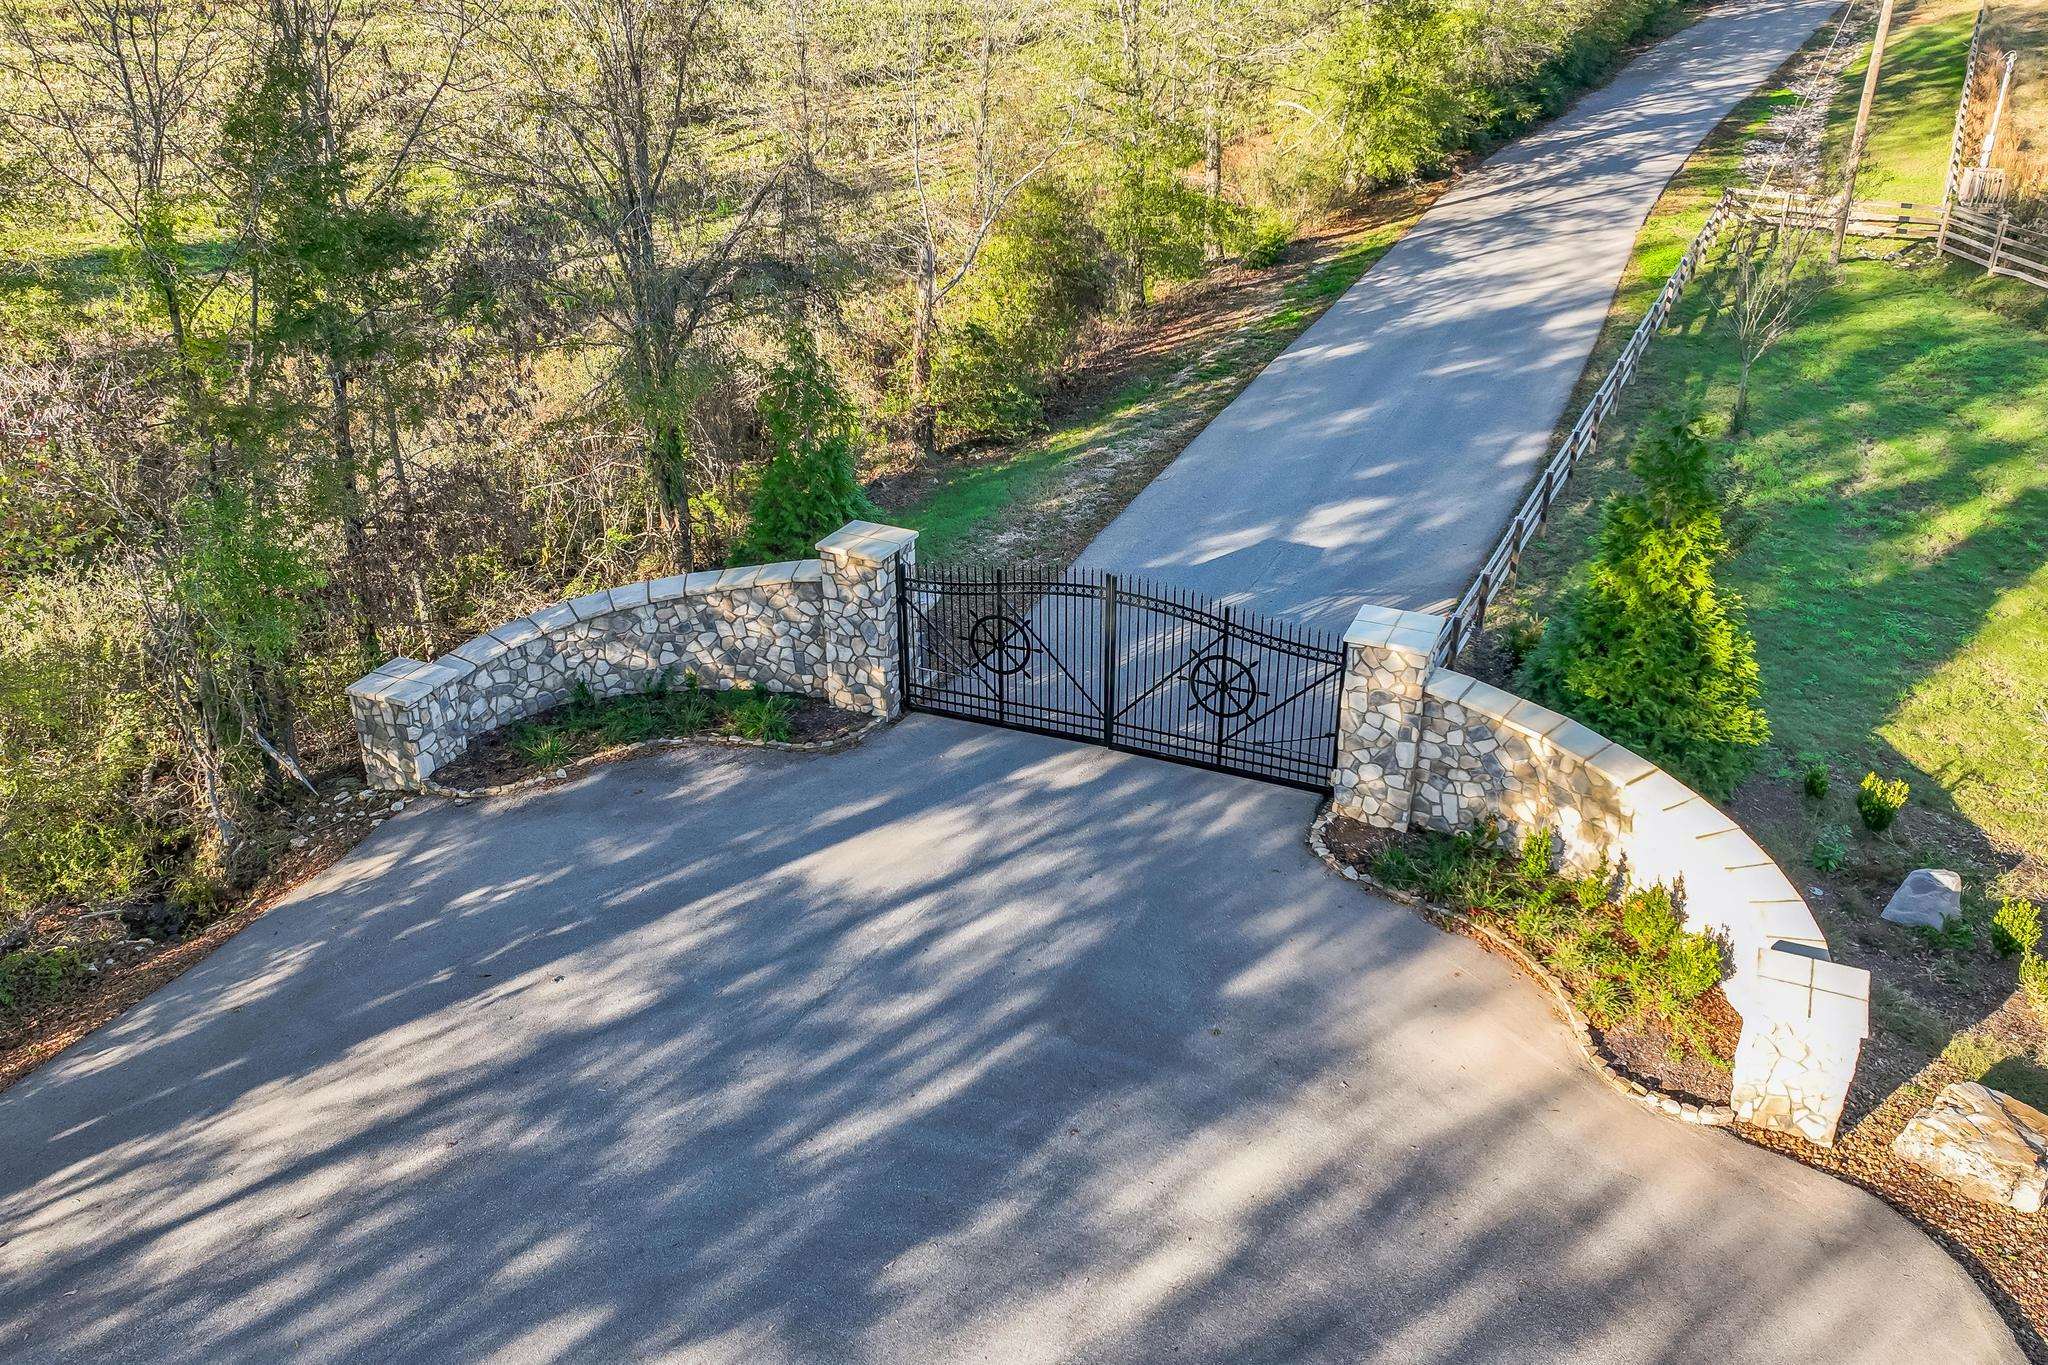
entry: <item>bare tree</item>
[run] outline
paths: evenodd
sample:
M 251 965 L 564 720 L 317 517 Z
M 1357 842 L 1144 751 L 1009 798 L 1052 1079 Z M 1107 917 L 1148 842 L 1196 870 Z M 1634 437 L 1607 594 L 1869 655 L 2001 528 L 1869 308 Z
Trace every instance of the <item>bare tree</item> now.
M 718 0 L 564 0 L 541 10 L 505 3 L 486 12 L 480 56 L 497 70 L 474 73 L 486 85 L 504 82 L 522 95 L 478 119 L 451 145 L 451 157 L 482 181 L 559 221 L 572 235 L 561 244 L 559 287 L 582 298 L 617 353 L 616 394 L 635 416 L 646 444 L 651 527 L 666 543 L 668 556 L 687 570 L 696 560 L 691 516 L 690 363 L 700 332 L 736 303 L 786 178 L 787 160 L 780 143 L 754 134 L 742 117 L 748 84 L 745 55 Z
M 84 0 L 67 7 L 27 6 L 19 0 L 0 0 L 0 134 L 25 149 L 42 171 L 116 226 L 132 250 L 177 358 L 190 355 L 191 271 L 178 236 L 177 215 L 200 185 L 197 164 L 216 78 L 230 45 L 217 7 L 203 0 L 186 6 L 153 0 Z
M 1752 372 L 1759 359 L 1784 338 L 1834 278 L 1825 250 L 1826 235 L 1817 220 L 1773 218 L 1760 215 L 1746 218 L 1727 237 L 1723 257 L 1731 291 L 1730 316 L 1737 335 L 1739 352 L 1738 388 L 1730 423 L 1731 434 L 1747 430 Z
M 1072 143 L 1073 120 L 1045 129 L 1013 90 L 1004 90 L 1006 60 L 1020 48 L 1035 25 L 1031 7 L 991 0 L 911 0 L 903 14 L 901 142 L 911 194 L 901 233 L 911 292 L 910 390 L 911 436 L 926 457 L 936 447 L 936 409 L 932 398 L 933 358 L 946 301 L 971 275 L 996 224 L 1017 193 Z

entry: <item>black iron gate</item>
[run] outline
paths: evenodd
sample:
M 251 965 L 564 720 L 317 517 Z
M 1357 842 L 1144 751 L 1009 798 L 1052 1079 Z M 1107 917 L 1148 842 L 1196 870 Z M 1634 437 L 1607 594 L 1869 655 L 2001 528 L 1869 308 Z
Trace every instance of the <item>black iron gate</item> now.
M 985 570 L 925 570 L 904 577 L 898 593 L 902 662 L 908 708 L 1069 738 L 1313 790 L 1328 790 L 1334 754 L 1343 657 L 1341 643 L 1323 633 L 1258 616 L 1176 589 L 1080 572 L 1054 577 Z

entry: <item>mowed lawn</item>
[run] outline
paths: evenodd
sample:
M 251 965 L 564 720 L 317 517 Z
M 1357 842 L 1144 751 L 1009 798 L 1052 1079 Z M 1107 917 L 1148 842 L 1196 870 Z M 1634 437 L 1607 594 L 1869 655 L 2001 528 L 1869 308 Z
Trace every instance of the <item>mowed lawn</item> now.
M 1925 855 L 1974 864 L 1972 892 L 2048 895 L 2048 445 L 2048 295 L 1932 257 L 1924 245 L 1897 261 L 1851 260 L 1840 279 L 1756 367 L 1748 432 L 1726 441 L 1734 554 L 1724 576 L 1747 599 L 1775 740 L 1759 771 L 1782 780 L 1809 754 L 1829 761 L 1839 787 L 1871 769 L 1911 781 L 1915 807 L 1959 818 Z M 1601 500 L 1627 481 L 1619 463 L 1647 415 L 1670 404 L 1696 403 L 1723 432 L 1733 407 L 1738 351 L 1709 274 L 1680 307 L 1676 325 L 1658 340 L 1559 515 L 1529 557 L 1504 622 L 1540 617 L 1587 558 Z M 1938 200 L 1973 11 L 1947 1 L 1902 11 L 1889 48 L 1860 195 Z M 1596 381 L 1724 185 L 1734 183 L 1741 144 L 1790 94 L 1771 90 L 1748 102 L 1679 176 L 1647 224 L 1588 383 Z M 1782 861 L 1805 862 L 1814 825 L 1845 816 L 1837 809 L 1762 835 Z M 1835 125 L 1852 118 L 1863 68 L 1858 61 L 1830 113 Z M 1853 244 L 1852 255 L 1891 253 L 1899 243 Z

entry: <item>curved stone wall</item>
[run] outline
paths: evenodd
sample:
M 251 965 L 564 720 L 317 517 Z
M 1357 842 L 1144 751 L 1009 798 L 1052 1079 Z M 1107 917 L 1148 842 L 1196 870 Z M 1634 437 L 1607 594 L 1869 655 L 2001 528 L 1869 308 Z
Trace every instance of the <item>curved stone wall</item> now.
M 1688 924 L 1715 931 L 1728 944 L 1732 969 L 1722 988 L 1744 1023 L 1735 1063 L 1733 1108 L 1743 1120 L 1831 1143 L 1868 1021 L 1868 973 L 1830 961 L 1825 938 L 1799 891 L 1761 848 L 1719 809 L 1654 764 L 1570 719 L 1463 674 L 1430 666 L 1435 618 L 1367 607 L 1347 635 L 1346 703 L 1339 748 L 1336 809 L 1384 827 L 1458 831 L 1494 817 L 1510 832 L 1547 827 L 1559 833 L 1568 862 L 1621 864 L 1637 883 L 1666 882 L 1682 888 Z M 1397 787 L 1378 776 L 1391 762 L 1403 770 Z
M 396 658 L 349 688 L 368 776 L 380 787 L 414 788 L 464 752 L 475 738 L 571 699 L 579 683 L 600 698 L 643 690 L 665 675 L 677 685 L 690 673 L 712 688 L 743 686 L 819 696 L 841 706 L 887 716 L 895 712 L 895 572 L 914 560 L 914 532 L 856 522 L 819 544 L 821 558 L 675 576 L 602 591 L 551 606 L 505 624 L 431 662 Z

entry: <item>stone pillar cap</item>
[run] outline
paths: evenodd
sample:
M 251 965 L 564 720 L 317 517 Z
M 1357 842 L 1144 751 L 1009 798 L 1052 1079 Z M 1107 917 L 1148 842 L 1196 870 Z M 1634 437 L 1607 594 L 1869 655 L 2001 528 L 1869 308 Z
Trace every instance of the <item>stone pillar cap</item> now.
M 1427 656 L 1433 653 L 1449 618 L 1438 615 L 1371 604 L 1362 605 L 1342 638 L 1344 645 L 1384 647 Z
M 881 565 L 916 543 L 917 533 L 909 529 L 856 520 L 849 523 L 817 543 L 817 548 L 822 555 L 868 565 Z

